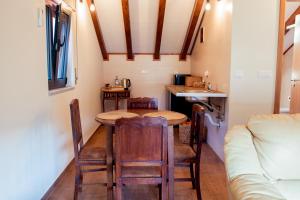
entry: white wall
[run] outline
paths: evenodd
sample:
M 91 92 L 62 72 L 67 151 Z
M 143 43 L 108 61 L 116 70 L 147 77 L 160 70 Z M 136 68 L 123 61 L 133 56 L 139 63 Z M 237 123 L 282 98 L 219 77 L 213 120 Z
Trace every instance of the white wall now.
M 230 8 L 229 8 L 232 4 L 231 0 L 226 0 L 219 2 L 214 0 L 210 2 L 212 6 L 211 10 L 206 12 L 204 20 L 202 26 L 204 29 L 204 43 L 200 43 L 200 37 L 198 37 L 194 51 L 191 57 L 192 70 L 192 74 L 202 76 L 204 76 L 205 71 L 209 71 L 207 82 L 211 82 L 213 88 L 223 92 L 229 92 L 229 76 L 231 44 L 231 16 L 232 14 Z
M 1 178 L 0 183 L 1 192 L 0 199 L 20 199 L 29 200 L 40 199 L 64 169 L 73 157 L 69 104 L 72 98 L 79 98 L 80 102 L 84 136 L 85 141 L 89 138 L 98 125 L 94 120 L 95 115 L 100 112 L 99 89 L 102 84 L 102 60 L 96 37 L 87 8 L 80 4 L 78 8 L 78 51 L 79 82 L 75 89 L 51 96 L 48 95 L 48 89 L 46 55 L 46 38 L 45 26 L 37 28 L 37 8 L 44 8 L 44 0 L 36 0 L 34 1 L 3 1 L 0 8 L 1 17 L 0 22 L 1 29 L 0 34 L 0 89 L 1 93 L 0 104 L 0 147 L 1 167 L 0 174 Z
M 275 84 L 276 68 L 277 46 L 278 25 L 279 17 L 279 0 L 255 0 L 249 1 L 233 0 L 232 33 L 231 67 L 230 84 L 229 113 L 229 127 L 238 124 L 245 124 L 249 117 L 254 114 L 271 114 L 273 111 Z
M 158 98 L 159 102 L 159 109 L 165 109 L 167 104 L 167 92 L 164 85 L 172 84 L 172 78 L 175 73 L 190 73 L 190 59 L 188 55 L 187 61 L 179 61 L 178 55 L 162 56 L 160 61 L 153 61 L 153 55 L 136 55 L 134 61 L 127 61 L 126 56 L 122 55 L 110 55 L 110 60 L 103 62 L 104 73 L 103 82 L 113 84 L 116 76 L 120 78 L 127 78 L 131 79 L 132 86 L 131 89 L 131 97 L 154 97 Z
M 226 111 L 226 120 L 221 129 L 213 128 L 209 125 L 208 142 L 222 160 L 224 156 L 223 148 L 224 142 L 224 137 L 228 128 L 238 124 L 245 124 L 250 116 L 254 114 L 265 113 L 265 114 L 272 113 L 274 96 L 277 43 L 279 8 L 279 0 L 267 0 L 263 1 L 259 0 L 248 1 L 234 0 L 230 0 L 218 2 L 214 0 L 212 2 L 212 10 L 208 11 L 206 14 L 203 26 L 205 27 L 205 42 L 202 44 L 197 43 L 196 48 L 191 58 L 192 70 L 192 74 L 199 75 L 204 75 L 205 70 L 209 70 L 209 77 L 208 81 L 212 83 L 214 89 L 217 89 L 228 93 Z M 232 13 L 230 11 L 231 7 Z
M 223 92 L 228 93 L 229 89 L 230 60 L 231 48 L 231 20 L 232 12 L 231 8 L 232 4 L 232 0 L 224 0 L 220 2 L 214 0 L 210 2 L 212 6 L 211 10 L 206 12 L 202 27 L 204 27 L 204 36 L 205 40 L 204 43 L 200 43 L 200 39 L 198 38 L 193 54 L 191 57 L 192 73 L 193 75 L 204 76 L 205 71 L 209 72 L 208 79 L 205 81 L 211 83 L 213 88 Z M 220 129 L 210 125 L 210 123 L 206 122 L 208 129 L 208 135 L 207 142 L 223 160 L 224 155 L 223 151 L 224 141 L 224 136 L 227 130 L 227 117 L 226 121 Z

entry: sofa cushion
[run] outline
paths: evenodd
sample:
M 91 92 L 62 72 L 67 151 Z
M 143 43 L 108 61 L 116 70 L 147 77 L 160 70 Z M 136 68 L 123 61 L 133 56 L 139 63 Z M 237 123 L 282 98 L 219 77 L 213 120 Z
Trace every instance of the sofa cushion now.
M 278 181 L 274 184 L 273 184 L 276 189 L 281 193 L 283 197 L 289 200 L 299 200 L 300 198 L 300 180 L 281 180 L 279 181 Z
M 300 154 L 300 114 L 295 115 L 259 115 L 252 117 L 249 121 L 247 126 L 253 135 L 253 140 L 261 166 L 269 178 L 274 180 L 283 179 L 300 179 L 300 159 L 298 158 Z
M 258 160 L 256 151 L 254 147 L 251 132 L 244 126 L 236 126 L 226 133 L 224 150 L 225 154 L 225 164 L 227 173 L 229 180 L 233 180 L 236 177 L 243 174 L 254 174 L 263 175 L 263 171 Z
M 232 180 L 230 184 L 230 188 L 232 199 L 245 200 L 282 200 L 286 199 L 269 180 L 265 177 L 261 175 L 251 174 L 244 174 L 246 175 L 241 175 Z

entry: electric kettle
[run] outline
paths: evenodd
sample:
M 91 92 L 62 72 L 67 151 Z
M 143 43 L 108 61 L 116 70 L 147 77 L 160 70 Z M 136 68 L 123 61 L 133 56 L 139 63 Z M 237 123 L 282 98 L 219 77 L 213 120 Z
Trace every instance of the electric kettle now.
M 131 82 L 130 79 L 124 78 L 121 80 L 121 85 L 126 89 L 127 89 L 131 86 Z

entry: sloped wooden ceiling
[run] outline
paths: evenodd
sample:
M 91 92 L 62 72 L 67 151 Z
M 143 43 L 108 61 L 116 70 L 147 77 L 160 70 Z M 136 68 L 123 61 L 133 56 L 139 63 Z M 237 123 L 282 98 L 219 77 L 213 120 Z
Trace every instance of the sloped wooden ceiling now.
M 161 43 L 163 27 L 164 22 L 165 10 L 166 4 L 166 0 L 160 0 L 159 5 L 159 10 L 157 20 L 156 37 L 155 46 L 154 59 L 159 60 L 160 58 Z
M 191 53 L 192 46 L 199 24 L 203 11 L 205 0 L 94 0 L 96 8 L 96 14 L 103 39 L 105 48 L 107 54 L 122 54 L 127 55 L 128 60 L 134 60 L 134 55 L 145 54 L 153 55 L 155 60 L 159 59 L 161 55 L 180 55 L 180 59 L 185 59 L 187 54 Z
M 186 58 L 187 53 L 189 49 L 193 36 L 196 29 L 197 24 L 201 11 L 201 10 L 203 6 L 203 0 L 196 0 L 193 11 L 192 15 L 188 29 L 185 39 L 184 45 L 183 45 L 180 56 L 180 60 L 185 60 Z
M 103 60 L 107 60 L 109 59 L 105 44 L 105 41 L 104 41 L 102 32 L 99 22 L 97 14 L 97 12 L 90 12 L 91 14 L 92 19 L 96 34 L 101 51 L 103 58 Z M 89 8 L 90 7 L 92 3 L 92 1 L 91 0 L 87 0 L 87 4 Z

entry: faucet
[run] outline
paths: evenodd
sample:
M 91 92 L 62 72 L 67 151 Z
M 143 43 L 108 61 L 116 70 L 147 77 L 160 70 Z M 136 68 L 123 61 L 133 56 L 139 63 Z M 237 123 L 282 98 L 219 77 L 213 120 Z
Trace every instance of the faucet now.
M 207 83 L 207 88 L 209 91 L 212 90 L 212 86 L 210 82 Z

